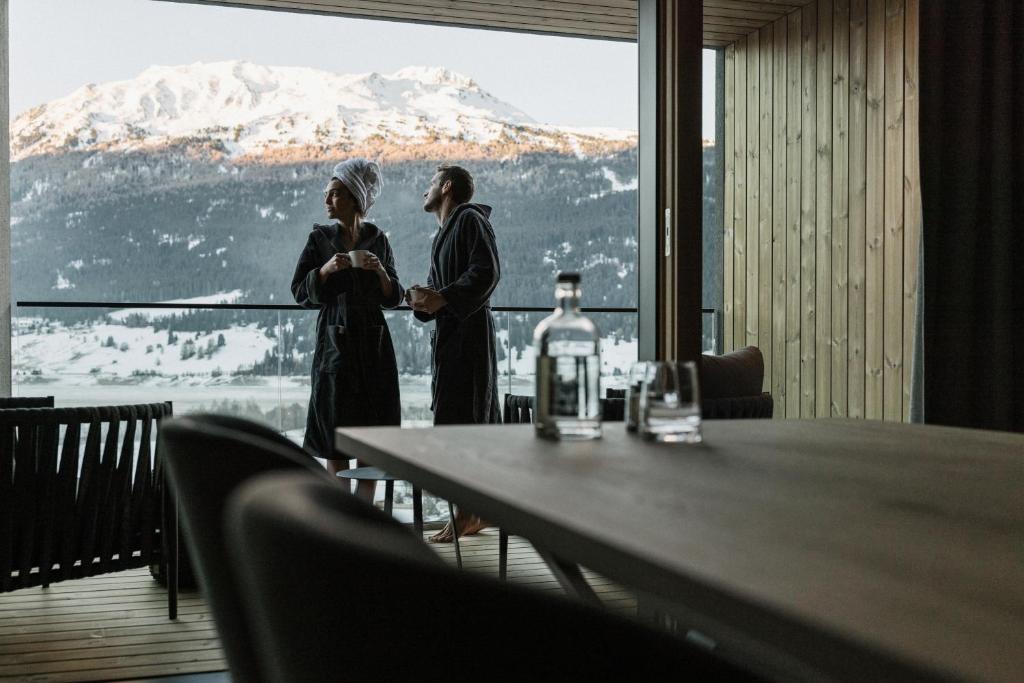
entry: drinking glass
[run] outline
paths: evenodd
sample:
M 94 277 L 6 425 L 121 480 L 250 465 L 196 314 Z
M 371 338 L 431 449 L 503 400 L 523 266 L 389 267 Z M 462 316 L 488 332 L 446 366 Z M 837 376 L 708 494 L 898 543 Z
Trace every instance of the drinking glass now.
M 625 394 L 624 418 L 626 430 L 630 432 L 637 432 L 639 421 L 639 406 L 640 396 L 648 365 L 648 361 L 640 361 L 633 364 L 629 372 L 628 383 Z
M 701 412 L 697 379 L 696 364 L 691 361 L 680 363 L 668 361 L 660 361 L 647 364 L 640 394 L 639 426 L 644 438 L 661 442 L 701 443 L 702 439 Z

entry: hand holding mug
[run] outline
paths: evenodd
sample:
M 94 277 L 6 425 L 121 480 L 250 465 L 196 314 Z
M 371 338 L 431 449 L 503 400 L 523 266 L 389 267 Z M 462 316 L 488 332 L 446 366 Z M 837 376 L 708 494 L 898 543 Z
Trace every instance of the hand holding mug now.
M 350 268 L 352 264 L 349 255 L 345 253 L 335 253 L 320 269 L 320 278 L 322 282 L 328 277 L 333 274 L 341 271 Z
M 372 253 L 368 253 L 364 258 L 361 266 L 360 267 L 366 270 L 373 271 L 385 271 L 385 269 L 377 256 Z
M 414 311 L 418 311 L 433 314 L 448 304 L 441 294 L 435 290 L 427 287 L 417 287 L 410 289 L 408 293 L 410 304 Z

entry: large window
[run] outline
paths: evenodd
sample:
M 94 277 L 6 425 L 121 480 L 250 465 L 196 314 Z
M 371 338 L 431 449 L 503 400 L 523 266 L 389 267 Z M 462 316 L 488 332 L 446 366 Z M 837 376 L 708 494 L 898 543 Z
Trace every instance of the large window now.
M 359 154 L 382 162 L 385 190 L 368 218 L 388 232 L 405 285 L 425 281 L 434 219 L 423 212 L 421 196 L 438 162 L 462 163 L 476 176 L 477 201 L 492 205 L 504 275 L 491 303 L 512 308 L 550 306 L 555 272 L 565 269 L 583 272 L 584 305 L 632 309 L 637 301 L 636 45 L 140 0 L 11 0 L 11 155 L 13 292 L 15 301 L 184 302 L 199 309 L 131 309 L 37 306 L 15 308 L 14 379 L 17 394 L 54 394 L 59 404 L 175 400 L 179 413 L 202 408 L 242 413 L 300 433 L 304 418 L 315 313 L 294 310 L 200 308 L 209 303 L 290 305 L 289 285 L 296 259 L 313 222 L 325 222 L 321 192 L 336 161 Z M 429 353 L 424 326 L 401 311 L 387 314 L 401 368 L 404 415 L 410 424 L 429 420 Z M 531 331 L 542 314 L 529 311 L 497 312 L 503 390 L 532 392 Z M 636 356 L 636 314 L 597 313 L 605 337 L 604 384 L 614 386 Z

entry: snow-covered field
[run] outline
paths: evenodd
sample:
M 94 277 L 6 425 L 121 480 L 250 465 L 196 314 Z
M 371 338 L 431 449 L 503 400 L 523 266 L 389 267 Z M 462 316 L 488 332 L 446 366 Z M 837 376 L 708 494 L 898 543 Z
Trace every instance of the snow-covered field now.
M 307 375 L 269 376 L 241 374 L 274 350 L 277 342 L 250 323 L 202 333 L 176 332 L 177 339 L 168 344 L 168 332 L 148 326 L 132 327 L 120 323 L 130 314 L 122 311 L 108 316 L 106 321 L 68 325 L 41 318 L 24 317 L 14 318 L 13 376 L 15 395 L 53 395 L 58 405 L 105 405 L 173 400 L 177 414 L 203 410 L 232 411 L 255 417 L 256 413 L 288 430 L 283 413 L 297 406 L 304 411 L 309 395 L 309 379 Z M 535 362 L 532 348 L 514 349 L 498 364 L 501 377 L 499 393 L 532 394 Z M 420 374 L 406 374 L 399 377 L 405 424 L 429 424 L 430 382 L 428 367 Z M 602 341 L 602 388 L 623 386 L 628 369 L 637 357 L 637 341 L 608 339 Z M 498 331 L 498 343 L 507 348 L 508 330 Z M 143 313 L 151 319 L 159 317 L 164 311 L 148 309 Z

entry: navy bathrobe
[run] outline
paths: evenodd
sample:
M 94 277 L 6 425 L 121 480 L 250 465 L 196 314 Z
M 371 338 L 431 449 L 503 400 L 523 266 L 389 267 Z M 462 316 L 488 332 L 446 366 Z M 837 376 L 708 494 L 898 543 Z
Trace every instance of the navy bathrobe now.
M 384 298 L 377 273 L 355 268 L 346 269 L 333 274 L 321 285 L 318 275 L 320 267 L 342 248 L 339 225 L 315 225 L 296 266 L 291 287 L 296 302 L 305 308 L 319 308 L 316 330 L 316 344 L 311 373 L 311 392 L 304 443 L 304 447 L 323 458 L 335 457 L 333 447 L 333 429 L 338 426 L 383 425 L 401 425 L 401 411 L 397 366 L 391 336 L 381 308 L 393 308 L 403 300 L 404 290 L 399 282 L 390 245 L 384 233 L 372 223 L 362 222 L 355 249 L 372 251 L 379 259 L 392 282 L 392 295 Z
M 447 219 L 433 240 L 428 286 L 439 291 L 448 304 L 433 315 L 416 311 L 415 316 L 422 321 L 435 320 L 435 330 L 431 333 L 432 361 L 432 406 L 435 424 L 460 424 L 497 423 L 501 421 L 497 390 L 497 365 L 495 328 L 488 299 L 500 280 L 500 268 L 494 232 L 488 220 L 491 210 L 490 206 L 467 203 L 457 207 Z

